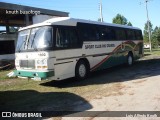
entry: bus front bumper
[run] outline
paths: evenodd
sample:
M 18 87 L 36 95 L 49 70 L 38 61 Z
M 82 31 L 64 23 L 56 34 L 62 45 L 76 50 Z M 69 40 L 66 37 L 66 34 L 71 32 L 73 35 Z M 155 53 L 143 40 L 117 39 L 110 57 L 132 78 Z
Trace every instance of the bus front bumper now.
M 27 71 L 15 70 L 14 73 L 16 76 L 22 77 L 35 78 L 46 79 L 50 77 L 53 77 L 54 75 L 54 71 L 50 71 L 44 72 L 40 71 L 42 72 L 32 71 Z

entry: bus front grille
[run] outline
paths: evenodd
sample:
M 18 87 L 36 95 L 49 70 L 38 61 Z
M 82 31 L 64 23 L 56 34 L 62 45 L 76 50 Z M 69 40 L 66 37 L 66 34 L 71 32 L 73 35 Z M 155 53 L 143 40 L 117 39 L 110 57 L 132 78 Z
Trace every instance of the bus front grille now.
M 20 63 L 20 67 L 29 68 L 35 68 L 35 60 L 21 60 Z

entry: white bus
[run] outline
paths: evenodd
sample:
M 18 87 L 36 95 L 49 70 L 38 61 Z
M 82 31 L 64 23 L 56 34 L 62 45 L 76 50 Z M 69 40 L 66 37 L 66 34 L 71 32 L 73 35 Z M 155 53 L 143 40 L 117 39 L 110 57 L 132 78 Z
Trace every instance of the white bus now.
M 127 63 L 128 65 L 132 65 L 133 61 L 143 56 L 143 42 L 142 33 L 140 29 L 138 28 L 122 25 L 104 23 L 92 21 L 77 19 L 66 17 L 62 17 L 58 18 L 54 18 L 38 24 L 33 25 L 23 28 L 19 30 L 18 39 L 16 49 L 16 58 L 15 62 L 16 68 L 15 74 L 20 77 L 26 77 L 39 80 L 44 79 L 60 80 L 68 78 L 75 77 L 78 79 L 85 79 L 90 72 L 107 68 L 117 65 Z

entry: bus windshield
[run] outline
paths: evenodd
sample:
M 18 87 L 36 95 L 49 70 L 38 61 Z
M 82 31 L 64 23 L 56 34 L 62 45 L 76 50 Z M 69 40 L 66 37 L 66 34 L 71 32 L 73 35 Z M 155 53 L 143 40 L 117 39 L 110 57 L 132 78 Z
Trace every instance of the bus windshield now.
M 51 47 L 52 47 L 52 27 L 46 26 L 42 26 L 44 27 L 40 27 L 24 30 L 19 32 L 18 37 L 16 49 L 16 52 L 19 52 L 27 50 L 32 50 L 45 49 Z

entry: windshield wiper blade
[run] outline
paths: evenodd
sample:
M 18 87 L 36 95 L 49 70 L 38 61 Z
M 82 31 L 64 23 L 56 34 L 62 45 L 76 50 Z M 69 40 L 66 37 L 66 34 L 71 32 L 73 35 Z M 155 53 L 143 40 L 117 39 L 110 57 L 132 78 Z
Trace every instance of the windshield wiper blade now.
M 37 47 L 34 46 L 33 49 L 36 51 L 38 51 Z
M 35 42 L 34 43 L 35 39 L 35 36 L 36 38 L 37 32 L 40 30 L 37 30 L 34 35 L 33 38 L 31 46 L 32 49 L 32 46 L 35 51 L 38 51 L 38 49 L 34 46 Z
M 24 48 L 27 41 L 27 40 L 28 39 L 24 40 L 22 44 L 21 45 L 21 46 L 18 46 L 18 51 L 20 54 L 21 50 L 21 49 L 24 44 Z

